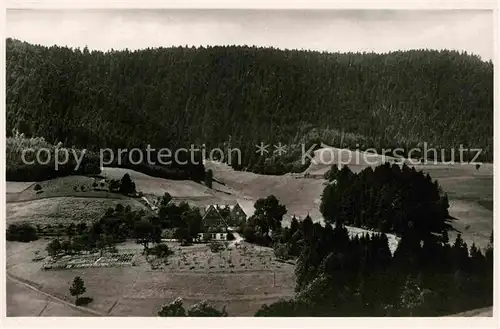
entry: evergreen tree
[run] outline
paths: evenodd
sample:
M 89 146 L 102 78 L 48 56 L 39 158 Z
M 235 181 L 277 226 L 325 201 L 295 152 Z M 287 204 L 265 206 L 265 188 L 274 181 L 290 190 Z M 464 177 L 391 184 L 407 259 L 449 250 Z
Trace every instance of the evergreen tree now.
M 120 187 L 119 189 L 121 194 L 132 194 L 136 192 L 136 188 L 135 184 L 131 179 L 129 174 L 127 172 L 122 178 L 120 182 Z
M 76 300 L 78 300 L 79 296 L 80 296 L 86 292 L 86 288 L 84 284 L 84 282 L 82 278 L 78 276 L 77 275 L 74 279 L 72 284 L 70 288 L 69 287 L 70 293 L 71 295 L 76 297 Z

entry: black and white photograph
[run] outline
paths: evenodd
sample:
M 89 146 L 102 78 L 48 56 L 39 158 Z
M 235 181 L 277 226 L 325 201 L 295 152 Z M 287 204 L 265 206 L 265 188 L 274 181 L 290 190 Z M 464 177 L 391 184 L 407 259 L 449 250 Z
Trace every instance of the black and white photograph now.
M 5 34 L 5 253 L 6 317 L 493 317 L 494 286 L 493 247 L 493 205 L 495 16 L 493 9 L 101 9 L 53 9 L 7 8 Z

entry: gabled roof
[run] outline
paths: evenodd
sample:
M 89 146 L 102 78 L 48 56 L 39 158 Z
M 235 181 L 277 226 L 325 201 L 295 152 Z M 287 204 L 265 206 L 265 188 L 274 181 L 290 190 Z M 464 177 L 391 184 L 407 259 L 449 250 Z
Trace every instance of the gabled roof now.
M 216 211 L 219 216 L 224 220 L 222 215 L 219 210 L 227 209 L 231 212 L 238 208 L 248 217 L 252 216 L 255 210 L 254 207 L 254 201 L 250 200 L 238 200 L 235 204 L 229 205 L 231 204 L 212 204 L 206 205 L 199 210 L 202 212 L 203 220 L 211 210 Z
M 202 218 L 203 223 L 205 223 L 205 219 L 208 214 L 212 211 L 214 211 L 224 223 L 227 227 L 228 225 L 226 221 L 220 213 L 217 208 L 218 208 L 218 205 L 214 205 L 212 204 L 205 207 L 205 212 Z
M 222 217 L 220 213 L 217 208 L 217 205 L 211 204 L 204 207 L 203 219 L 204 218 L 205 218 L 210 211 L 215 211 L 218 215 Z
M 239 203 L 234 204 L 236 205 L 231 206 L 231 212 L 237 210 L 241 211 L 246 214 L 245 212 Z
M 246 215 L 248 219 L 249 218 L 254 214 L 255 210 L 254 205 L 255 201 L 252 200 L 240 199 L 237 202 L 237 203 Z

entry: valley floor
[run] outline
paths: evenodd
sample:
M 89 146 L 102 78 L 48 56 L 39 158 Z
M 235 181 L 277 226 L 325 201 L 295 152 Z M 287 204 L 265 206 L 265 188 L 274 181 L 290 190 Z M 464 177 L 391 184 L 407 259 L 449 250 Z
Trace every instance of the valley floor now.
M 187 306 L 203 300 L 207 300 L 221 309 L 224 305 L 231 316 L 252 316 L 265 303 L 272 303 L 280 299 L 293 296 L 295 280 L 292 264 L 283 263 L 276 260 L 270 248 L 255 247 L 242 243 L 238 248 L 234 246 L 214 255 L 206 245 L 195 245 L 191 247 L 180 247 L 175 243 L 170 245 L 176 252 L 169 260 L 167 265 L 155 264 L 155 270 L 141 253 L 142 247 L 132 242 L 120 245 L 119 250 L 135 251 L 137 266 L 123 267 L 47 270 L 43 270 L 43 262 L 32 262 L 34 252 L 38 250 L 42 253 L 49 240 L 43 239 L 29 243 L 7 242 L 7 274 L 10 278 L 7 306 L 8 313 L 14 316 L 28 313 L 32 316 L 52 313 L 43 308 L 47 305 L 66 309 L 74 299 L 69 294 L 69 287 L 73 278 L 78 275 L 84 279 L 88 295 L 95 300 L 87 307 L 96 314 L 111 316 L 154 316 L 162 304 L 170 302 L 178 297 L 182 297 Z M 25 298 L 26 285 L 34 287 Z M 70 316 L 81 310 L 70 307 Z M 37 293 L 37 298 L 28 297 Z

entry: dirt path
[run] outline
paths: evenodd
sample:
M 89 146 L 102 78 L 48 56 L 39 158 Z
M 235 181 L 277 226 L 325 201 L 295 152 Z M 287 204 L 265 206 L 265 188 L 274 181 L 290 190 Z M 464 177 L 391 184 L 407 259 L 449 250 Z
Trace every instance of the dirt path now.
M 74 304 L 62 299 L 58 297 L 47 293 L 25 282 L 6 272 L 6 278 L 11 281 L 18 285 L 22 286 L 31 290 L 47 298 L 48 298 L 48 302 L 52 301 L 59 304 L 63 304 L 63 305 L 86 314 L 86 315 L 97 316 L 106 316 L 107 314 L 92 310 L 88 308 L 74 305 Z M 41 316 L 47 307 L 49 303 L 47 303 L 43 309 L 39 313 L 37 316 Z
M 230 244 L 229 246 L 232 247 L 236 246 L 236 245 L 241 243 L 244 239 L 239 233 L 233 230 L 230 232 L 232 232 L 235 238 Z

